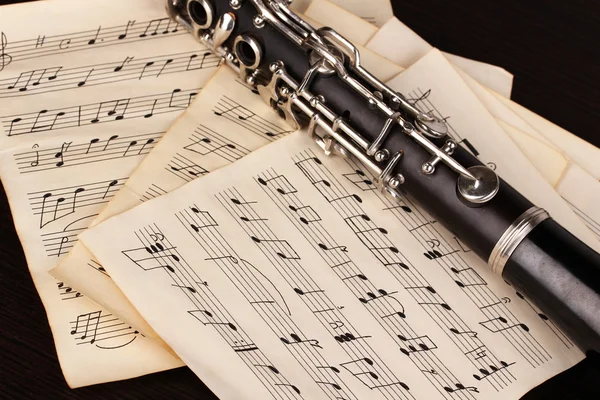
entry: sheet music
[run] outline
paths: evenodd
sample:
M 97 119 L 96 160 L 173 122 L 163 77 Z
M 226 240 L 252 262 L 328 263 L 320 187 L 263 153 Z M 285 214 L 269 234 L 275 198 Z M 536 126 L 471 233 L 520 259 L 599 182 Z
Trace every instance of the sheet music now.
M 245 156 L 252 151 L 292 131 L 270 108 L 265 106 L 263 100 L 241 85 L 233 72 L 224 67 L 211 80 L 181 119 L 176 122 L 162 141 L 135 172 L 118 195 L 104 210 L 93 224 L 127 210 L 143 202 L 171 191 L 198 177 Z M 146 326 L 145 322 L 85 247 L 78 242 L 72 251 L 51 273 L 55 277 L 76 286 L 85 294 L 143 331 L 155 336 Z M 364 49 L 361 53 L 363 63 L 370 71 L 381 79 L 389 79 L 402 69 Z
M 353 161 L 324 157 L 303 131 L 275 142 L 231 165 L 192 182 L 179 189 L 102 223 L 81 235 L 81 240 L 97 257 L 142 315 L 218 396 L 233 385 L 243 388 L 265 387 L 270 391 L 261 398 L 282 398 L 282 392 L 270 386 L 270 379 L 253 374 L 263 363 L 248 364 L 246 377 L 224 385 L 213 376 L 226 373 L 227 366 L 214 356 L 208 363 L 202 347 L 191 343 L 214 331 L 232 333 L 232 326 L 259 334 L 249 339 L 263 354 L 290 355 L 289 361 L 303 370 L 292 378 L 307 378 L 304 385 L 290 380 L 304 399 L 305 386 L 316 392 L 305 398 L 434 399 L 518 398 L 530 388 L 581 359 L 581 354 L 517 294 L 484 268 L 476 267 L 474 255 L 407 199 L 396 204 L 373 189 L 373 177 Z M 233 359 L 236 349 L 228 339 L 220 339 L 210 345 L 231 347 L 224 355 Z M 269 378 L 280 377 L 278 364 L 271 364 Z M 209 307 L 207 296 L 215 296 L 220 303 Z M 170 329 L 173 325 L 185 327 L 181 330 Z
M 595 160 L 600 153 L 597 149 L 555 125 L 479 83 L 476 77 L 485 73 L 486 69 L 464 69 L 464 63 L 457 63 L 455 58 L 447 57 L 454 65 L 456 71 L 491 114 L 497 119 L 504 130 L 544 177 L 568 203 L 589 229 L 598 237 L 600 226 L 600 212 L 597 207 L 596 199 L 600 198 L 600 184 L 594 179 L 598 164 Z M 431 47 L 396 19 L 390 22 L 378 32 L 367 46 L 373 50 L 378 50 L 390 59 L 408 62 L 407 55 L 414 54 L 419 57 L 425 49 Z M 389 45 L 398 40 L 412 44 L 402 49 Z M 577 164 L 582 161 L 583 168 Z
M 365 45 L 368 49 L 386 57 L 397 65 L 407 68 L 431 51 L 433 47 L 400 21 L 399 18 L 392 18 L 377 31 Z M 443 53 L 451 62 L 459 67 L 484 86 L 490 88 L 506 98 L 510 98 L 512 90 L 513 76 L 507 71 L 499 67 L 447 53 Z M 397 43 L 402 43 L 402 47 L 398 47 Z
M 456 134 L 456 139 L 465 145 L 473 154 L 491 164 L 505 180 L 535 204 L 543 205 L 554 218 L 572 233 L 595 249 L 600 248 L 600 244 L 592 234 L 529 161 L 495 121 L 492 115 L 480 102 L 443 54 L 437 50 L 433 50 L 414 65 L 388 83 L 390 87 L 404 93 L 411 98 L 413 103 L 425 111 L 433 112 L 441 118 L 451 115 L 452 119 L 448 121 L 450 127 Z M 451 98 L 461 98 L 460 104 L 452 102 Z M 440 104 L 444 106 L 444 111 L 440 111 Z M 457 115 L 469 115 L 459 119 Z M 540 183 L 533 186 L 531 182 Z
M 75 387 L 128 378 L 183 365 L 163 343 L 149 340 L 141 331 L 152 333 L 148 325 L 134 326 L 92 301 L 76 286 L 53 278 L 46 272 L 74 247 L 78 237 L 124 185 L 132 171 L 159 142 L 169 126 L 188 106 L 203 85 L 216 70 L 219 60 L 204 49 L 181 27 L 166 18 L 163 0 L 152 0 L 79 2 L 62 0 L 3 7 L 0 17 L 1 37 L 0 64 L 0 110 L 2 160 L 0 172 L 33 279 L 47 312 L 62 369 L 69 386 Z M 53 16 L 53 24 L 47 24 L 49 14 Z

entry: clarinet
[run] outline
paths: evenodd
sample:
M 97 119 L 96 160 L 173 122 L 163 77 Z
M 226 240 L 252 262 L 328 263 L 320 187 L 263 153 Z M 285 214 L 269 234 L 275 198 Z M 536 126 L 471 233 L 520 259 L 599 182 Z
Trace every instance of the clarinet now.
M 357 158 L 376 178 L 375 183 L 382 192 L 396 199 L 409 196 L 488 264 L 492 271 L 528 297 L 565 332 L 582 351 L 600 351 L 600 255 L 586 245 L 553 220 L 546 211 L 534 205 L 469 152 L 450 138 L 446 122 L 419 110 L 400 93 L 393 91 L 361 66 L 360 53 L 352 43 L 329 27 L 315 29 L 288 8 L 292 0 L 167 0 L 166 8 L 170 17 L 188 30 L 238 74 L 244 84 L 259 94 L 267 104 L 295 129 L 305 128 L 325 154 Z

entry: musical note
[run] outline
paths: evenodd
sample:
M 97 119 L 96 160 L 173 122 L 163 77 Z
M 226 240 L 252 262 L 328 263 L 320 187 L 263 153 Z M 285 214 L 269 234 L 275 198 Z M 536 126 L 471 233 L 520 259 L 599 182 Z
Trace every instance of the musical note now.
M 479 390 L 475 387 L 466 387 L 460 383 L 456 383 L 454 388 L 453 388 L 446 386 L 443 389 L 449 393 L 454 393 L 462 391 L 468 391 L 472 392 L 479 393 Z
M 290 205 L 289 209 L 300 215 L 299 220 L 303 223 L 307 225 L 316 222 L 321 221 L 321 218 L 317 212 L 310 206 L 297 207 Z
M 154 31 L 150 32 L 150 36 L 156 36 L 161 25 L 163 25 L 166 21 L 167 25 L 165 31 L 161 32 L 164 34 L 168 33 L 170 26 L 172 22 L 170 18 L 162 18 L 160 19 L 154 19 L 149 22 L 140 37 L 144 38 L 148 36 L 148 32 L 154 27 Z M 172 32 L 176 32 L 177 28 Z
M 103 199 L 105 199 L 110 190 L 116 185 L 118 184 L 118 182 L 117 180 L 113 180 L 107 185 L 106 190 L 102 198 Z
M 13 128 L 15 123 L 18 123 L 22 121 L 22 118 L 15 118 L 11 120 L 11 122 L 7 136 L 12 136 Z
M 12 62 L 13 58 L 10 54 L 6 53 L 6 48 L 8 44 L 8 41 L 6 36 L 4 32 L 0 32 L 0 72 L 8 65 Z
M 299 395 L 301 394 L 301 392 L 295 385 L 287 384 L 283 384 L 277 383 L 274 385 L 279 386 L 281 386 L 290 388 L 291 389 Z
M 98 30 L 96 32 L 95 36 L 90 41 L 89 39 L 88 45 L 92 45 L 96 44 L 96 42 L 99 36 L 101 30 L 101 26 L 99 26 Z
M 393 292 L 389 293 L 386 291 L 382 289 L 378 289 L 376 293 L 371 292 L 367 292 L 367 297 L 361 297 L 357 298 L 363 303 L 366 304 L 373 301 L 378 300 L 385 297 L 390 296 L 398 292 Z
M 127 147 L 123 154 L 123 157 L 125 157 L 131 148 L 136 146 L 139 143 L 136 141 L 131 141 Z M 140 151 L 141 153 L 141 150 Z
M 320 345 L 318 340 L 312 339 L 301 339 L 298 335 L 294 333 L 290 333 L 290 337 L 292 340 L 291 342 L 288 338 L 282 337 L 280 338 L 281 342 L 287 345 L 294 345 L 308 343 L 310 346 L 322 349 L 322 346 Z
M 135 21 L 131 21 L 131 20 L 127 22 L 124 33 L 120 34 L 118 37 L 119 40 L 122 40 L 126 38 L 130 27 L 132 27 L 135 23 Z
M 408 338 L 402 335 L 398 335 L 398 338 L 402 341 L 407 344 L 408 349 L 402 348 L 401 352 L 408 356 L 413 353 L 424 351 L 429 351 L 435 349 L 437 349 L 437 345 L 426 335 L 412 338 Z
M 486 328 L 489 332 L 495 333 L 517 328 L 521 328 L 524 332 L 529 332 L 529 327 L 522 323 L 517 323 L 510 325 L 502 326 L 508 324 L 508 320 L 503 317 L 496 317 L 498 318 L 493 318 L 483 322 L 479 324 Z M 499 327 L 497 326 L 498 321 L 502 325 Z
M 192 207 L 191 210 L 195 215 L 194 217 L 195 223 L 190 225 L 195 232 L 199 232 L 201 228 L 202 229 L 211 227 L 215 227 L 219 226 L 215 219 L 211 215 L 208 211 L 202 211 L 195 207 Z
M 473 374 L 473 377 L 479 381 L 480 381 L 500 372 L 505 369 L 506 369 L 510 366 L 515 364 L 515 362 L 509 363 L 508 363 L 504 361 L 500 361 L 501 368 L 493 365 L 489 365 L 490 370 L 489 371 L 484 368 L 480 368 L 479 371 L 481 372 L 482 376 L 476 375 L 478 374 Z
M 144 117 L 145 118 L 149 118 L 153 116 L 154 115 L 154 111 L 158 100 L 154 100 L 152 107 L 149 113 L 145 114 Z
M 31 167 L 35 167 L 39 165 L 39 151 L 36 150 L 35 153 L 36 153 L 35 157 L 36 157 L 34 162 L 33 160 L 30 164 Z M 38 144 L 34 144 L 32 147 L 32 149 L 38 149 L 39 147 L 39 145 Z
M 97 330 L 100 321 L 101 311 L 97 311 L 89 313 L 78 316 L 75 325 L 74 329 L 71 330 L 71 335 L 82 334 L 79 338 L 80 340 L 84 340 L 91 336 L 89 343 L 94 343 L 96 339 Z
M 459 331 L 458 329 L 454 328 L 450 328 L 450 331 L 455 334 L 458 335 L 466 335 L 470 337 L 476 338 L 478 335 L 478 333 L 474 331 Z
M 66 286 L 64 282 L 59 282 L 58 281 L 57 286 L 59 290 L 59 295 L 61 296 L 61 300 L 70 300 L 83 297 L 83 296 L 80 292 L 76 291 L 74 291 L 72 287 L 68 286 Z
M 57 253 L 57 257 L 59 257 L 61 256 L 64 244 L 68 243 L 69 242 L 69 238 L 67 237 L 62 237 L 60 243 L 59 248 Z
M 369 179 L 367 179 L 366 174 L 361 170 L 357 170 L 353 173 L 342 174 L 347 179 L 353 184 L 359 188 L 363 191 L 368 191 L 375 190 L 376 188 L 373 182 Z
M 124 68 L 125 64 L 127 64 L 132 61 L 133 61 L 134 57 L 131 57 L 127 56 L 123 62 L 118 66 L 114 68 L 114 72 L 118 72 L 122 70 Z
M 140 74 L 138 79 L 141 80 L 147 68 L 155 64 L 153 63 L 155 62 L 151 61 L 145 64 Z
M 260 244 L 266 244 L 270 246 L 275 249 L 275 254 L 277 254 L 280 258 L 290 260 L 300 260 L 300 257 L 289 243 L 287 240 L 273 239 L 260 239 L 255 236 L 251 236 L 251 238 L 255 243 Z
M 159 71 L 156 77 L 160 77 L 160 76 L 163 72 L 167 66 L 173 62 L 173 59 L 167 59 L 164 63 L 162 67 Z
M 274 176 L 276 177 L 266 179 L 258 178 L 258 182 L 266 187 L 270 182 L 273 182 L 273 185 L 276 186 L 276 191 L 282 195 L 286 195 L 290 194 L 297 193 L 296 188 L 290 183 L 286 177 L 281 175 Z
M 62 167 L 64 164 L 64 155 L 69 148 L 70 146 L 73 142 L 64 142 L 61 147 L 61 150 L 55 156 L 55 158 L 60 158 L 60 161 L 56 163 L 57 168 L 58 167 Z

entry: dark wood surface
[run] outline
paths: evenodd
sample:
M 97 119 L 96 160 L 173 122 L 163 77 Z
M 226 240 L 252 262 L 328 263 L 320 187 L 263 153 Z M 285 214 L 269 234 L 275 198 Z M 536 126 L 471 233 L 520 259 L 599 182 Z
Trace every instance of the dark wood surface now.
M 600 34 L 600 14 L 594 1 L 584 0 L 560 1 L 556 0 L 538 1 L 509 0 L 497 1 L 393 0 L 396 15 L 430 43 L 445 51 L 502 66 L 515 75 L 513 99 L 586 140 L 600 147 L 600 134 L 597 128 L 600 121 L 600 51 L 598 45 Z M 61 373 L 44 309 L 32 283 L 21 247 L 15 232 L 5 194 L 0 189 L 0 399 L 215 399 L 189 369 L 184 368 L 135 379 L 72 390 L 68 388 Z M 525 396 L 526 400 L 549 399 L 600 399 L 600 361 L 592 356 L 570 370 L 548 381 Z M 18 1 L 0 0 L 0 5 Z M 30 27 L 36 33 L 41 29 Z

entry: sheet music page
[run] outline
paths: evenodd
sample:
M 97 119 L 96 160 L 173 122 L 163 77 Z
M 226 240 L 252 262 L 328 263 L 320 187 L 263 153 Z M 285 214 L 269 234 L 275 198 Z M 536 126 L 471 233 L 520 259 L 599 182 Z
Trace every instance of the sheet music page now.
M 454 65 L 456 71 L 491 114 L 496 118 L 503 129 L 544 177 L 568 203 L 589 229 L 597 236 L 600 225 L 600 215 L 595 200 L 600 197 L 600 183 L 594 181 L 594 175 L 586 173 L 577 163 L 581 161 L 593 171 L 597 169 L 594 154 L 600 152 L 594 147 L 484 86 L 457 64 L 455 59 L 448 58 Z M 420 55 L 419 50 L 427 48 L 419 37 L 398 22 L 390 22 L 389 26 L 381 29 L 372 40 L 370 48 L 380 49 L 390 59 L 400 59 L 406 55 L 406 49 L 399 49 L 389 45 L 400 38 L 407 38 L 407 42 L 411 43 L 410 38 L 414 39 L 409 47 L 414 49 L 416 55 Z
M 388 83 L 390 87 L 403 93 L 411 98 L 414 104 L 423 110 L 434 112 L 441 118 L 451 117 L 449 124 L 451 131 L 456 132 L 456 139 L 467 147 L 474 155 L 487 162 L 498 171 L 499 175 L 535 204 L 542 206 L 562 225 L 592 248 L 599 249 L 600 244 L 594 236 L 529 161 L 510 138 L 495 121 L 493 116 L 478 99 L 455 69 L 439 50 L 435 49 L 411 67 Z M 451 99 L 461 98 L 461 102 L 456 102 Z
M 54 279 L 47 273 L 76 243 L 78 234 L 84 230 L 124 185 L 130 173 L 157 144 L 166 130 L 190 103 L 203 85 L 215 71 L 220 61 L 200 45 L 181 27 L 166 18 L 162 0 L 105 1 L 73 1 L 61 0 L 3 7 L 0 17 L 0 110 L 2 159 L 0 174 L 34 282 L 46 309 L 62 369 L 68 384 L 74 387 L 128 378 L 183 365 L 180 361 L 157 343 L 142 335 L 139 327 L 130 325 L 89 299 L 76 287 Z M 48 25 L 48 16 L 52 16 L 53 23 Z
M 428 53 L 433 47 L 404 24 L 397 18 L 392 18 L 378 30 L 364 46 L 369 49 L 387 58 L 396 64 L 406 68 L 413 64 Z M 512 74 L 500 67 L 454 55 L 447 53 L 443 53 L 449 60 L 481 84 L 495 91 L 506 98 L 510 98 L 512 90 L 513 78 Z
M 371 0 L 367 1 L 361 0 L 332 0 L 331 2 L 377 27 L 383 26 L 388 20 L 394 16 L 392 6 L 390 0 Z M 305 14 L 311 4 L 311 0 L 294 0 L 291 5 L 292 10 Z
M 109 217 L 127 210 L 142 202 L 171 191 L 189 181 L 238 159 L 252 151 L 290 132 L 290 128 L 267 106 L 261 98 L 242 86 L 233 72 L 223 67 L 212 79 L 184 115 L 177 121 L 154 151 L 148 156 L 125 185 L 123 189 L 105 209 L 92 225 Z M 79 288 L 85 294 L 135 326 L 155 337 L 143 319 L 103 270 L 101 266 L 81 244 L 77 243 L 71 253 L 51 271 L 52 275 Z M 395 75 L 402 69 L 364 49 L 360 49 L 363 63 L 374 75 L 385 81 Z
M 295 379 L 308 377 L 304 384 L 324 398 L 369 399 L 497 399 L 518 398 L 535 385 L 579 361 L 583 355 L 549 322 L 540 318 L 533 306 L 475 261 L 473 254 L 407 199 L 397 204 L 373 189 L 373 177 L 355 161 L 324 157 L 304 132 L 297 132 L 259 150 L 237 162 L 102 223 L 81 235 L 82 242 L 91 250 L 142 315 L 217 395 L 236 384 L 239 388 L 264 386 L 270 394 L 261 398 L 283 398 L 282 388 L 273 388 L 271 380 L 281 377 L 279 363 L 265 371 L 264 362 L 246 362 L 247 378 L 229 381 L 226 387 L 211 379 L 229 368 L 220 359 L 235 356 L 240 331 L 249 332 L 253 350 L 274 358 L 279 355 L 291 356 L 288 361 L 304 369 L 290 381 L 299 396 L 310 398 Z M 210 344 L 226 353 L 207 362 L 206 348 L 192 344 L 212 331 L 224 337 Z
M 492 93 L 503 103 L 531 125 L 542 135 L 556 147 L 562 150 L 571 160 L 575 162 L 590 174 L 595 180 L 600 180 L 600 163 L 597 161 L 600 157 L 600 149 L 540 116 L 522 106 L 517 103 L 501 97 L 496 93 Z

